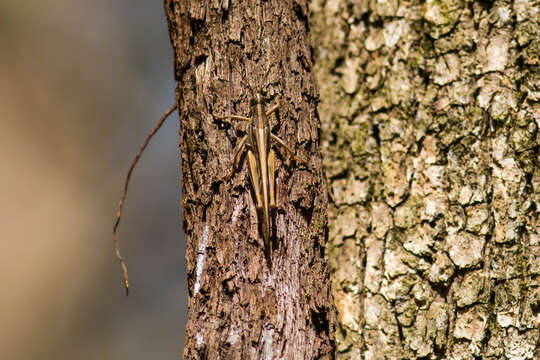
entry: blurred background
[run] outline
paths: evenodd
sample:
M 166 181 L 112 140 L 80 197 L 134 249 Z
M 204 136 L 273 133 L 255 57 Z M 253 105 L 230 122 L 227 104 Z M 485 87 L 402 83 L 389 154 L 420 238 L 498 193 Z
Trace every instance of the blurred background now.
M 120 267 L 113 252 L 112 227 L 125 173 L 137 149 L 163 112 L 173 103 L 175 87 L 172 52 L 162 2 L 137 0 L 93 1 L 71 0 L 5 0 L 0 3 L 0 359 L 178 359 L 182 355 L 187 308 L 185 261 L 185 238 L 183 234 L 180 203 L 180 161 L 178 145 L 178 116 L 175 112 L 150 144 L 134 173 L 120 229 L 121 248 L 128 265 L 132 293 L 125 298 Z

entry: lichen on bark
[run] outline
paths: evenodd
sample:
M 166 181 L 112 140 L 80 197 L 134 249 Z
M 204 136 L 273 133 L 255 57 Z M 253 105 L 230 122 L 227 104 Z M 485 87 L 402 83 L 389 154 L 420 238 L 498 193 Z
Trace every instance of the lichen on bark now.
M 316 68 L 321 90 L 321 115 L 324 165 L 335 203 L 329 209 L 330 237 L 328 251 L 331 266 L 332 288 L 338 312 L 337 359 L 539 359 L 540 237 L 540 171 L 538 167 L 540 112 L 540 3 L 528 0 L 483 2 L 469 1 L 360 1 L 312 0 L 311 23 L 314 36 Z

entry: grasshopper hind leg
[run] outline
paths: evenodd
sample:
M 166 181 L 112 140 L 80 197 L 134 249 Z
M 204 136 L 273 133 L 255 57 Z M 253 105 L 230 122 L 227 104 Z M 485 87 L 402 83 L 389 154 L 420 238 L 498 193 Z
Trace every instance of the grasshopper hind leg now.
M 248 155 L 249 171 L 253 187 L 253 190 L 255 194 L 257 211 L 259 216 L 260 224 L 263 235 L 265 246 L 269 246 L 270 233 L 269 214 L 267 205 L 268 203 L 266 199 L 263 201 L 261 185 L 261 176 L 259 168 L 255 154 L 250 150 L 248 150 Z
M 235 152 L 231 169 L 226 179 L 230 180 L 233 175 L 236 168 L 237 167 L 239 158 L 246 143 L 248 139 L 247 135 L 246 134 L 241 140 Z
M 268 162 L 269 182 L 269 205 L 271 209 L 275 208 L 276 206 L 275 180 L 275 152 L 272 150 L 270 150 L 268 158 Z
M 259 171 L 256 158 L 254 153 L 249 149 L 247 153 L 248 156 L 249 172 L 255 195 L 256 201 L 256 206 L 257 210 L 263 210 L 263 205 L 260 186 L 260 178 Z

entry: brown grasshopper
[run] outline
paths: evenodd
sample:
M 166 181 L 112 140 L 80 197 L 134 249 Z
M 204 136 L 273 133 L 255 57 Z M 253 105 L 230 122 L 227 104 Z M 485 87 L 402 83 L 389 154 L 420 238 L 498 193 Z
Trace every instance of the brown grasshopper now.
M 273 139 L 287 150 L 296 161 L 305 163 L 305 161 L 294 156 L 293 152 L 281 139 L 270 132 L 267 118 L 279 108 L 279 102 L 265 113 L 265 104 L 260 94 L 256 94 L 251 103 L 251 118 L 233 115 L 217 117 L 220 119 L 230 118 L 248 122 L 247 135 L 242 138 L 234 156 L 233 165 L 228 180 L 232 177 L 241 152 L 244 146 L 248 145 L 248 154 L 250 175 L 256 199 L 256 206 L 258 211 L 263 213 L 263 237 L 267 245 L 270 235 L 269 209 L 275 207 L 275 154 L 270 147 L 270 139 Z M 125 179 L 123 192 L 119 202 L 115 222 L 113 228 L 113 235 L 116 255 L 122 267 L 126 294 L 129 295 L 129 283 L 127 269 L 119 248 L 118 229 L 122 214 L 123 207 L 132 173 L 141 156 L 151 139 L 160 128 L 169 115 L 178 108 L 175 103 L 160 119 L 158 123 L 147 136 L 131 164 Z M 255 117 L 257 121 L 253 122 Z
M 255 197 L 256 207 L 262 221 L 261 227 L 265 244 L 269 246 L 270 230 L 270 209 L 276 208 L 275 179 L 275 154 L 271 147 L 271 139 L 275 141 L 280 145 L 285 148 L 292 158 L 296 161 L 305 164 L 305 161 L 295 156 L 293 151 L 278 137 L 272 133 L 269 126 L 268 117 L 280 107 L 279 101 L 266 112 L 265 101 L 259 93 L 256 93 L 250 103 L 251 111 L 251 117 L 246 117 L 235 115 L 218 116 L 216 119 L 221 120 L 228 118 L 248 122 L 247 129 L 247 133 L 240 141 L 234 155 L 231 171 L 227 177 L 227 181 L 231 178 L 235 170 L 244 146 L 247 146 L 247 155 L 248 159 L 249 173 Z

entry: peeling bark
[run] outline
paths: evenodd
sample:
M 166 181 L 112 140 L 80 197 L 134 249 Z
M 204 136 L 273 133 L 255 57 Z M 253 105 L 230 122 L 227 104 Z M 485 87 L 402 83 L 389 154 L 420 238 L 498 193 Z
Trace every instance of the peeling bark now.
M 320 123 L 316 109 L 318 93 L 312 67 L 312 47 L 307 19 L 308 12 L 306 1 L 190 1 L 166 0 L 165 5 L 175 57 L 175 74 L 178 82 L 177 99 L 181 125 L 180 142 L 182 161 L 184 227 L 187 237 L 187 265 L 190 313 L 186 331 L 185 359 L 317 359 L 333 357 L 333 307 L 331 299 L 328 268 L 324 253 L 327 236 L 327 192 L 323 174 L 319 140 Z M 277 208 L 272 215 L 272 246 L 265 250 L 245 163 L 241 165 L 229 182 L 226 177 L 232 165 L 234 149 L 245 130 L 245 125 L 232 120 L 216 120 L 216 115 L 233 114 L 249 116 L 249 101 L 257 90 L 272 103 L 281 94 L 281 108 L 269 119 L 273 132 L 290 145 L 298 156 L 309 160 L 307 166 L 297 166 L 281 148 L 274 146 L 277 154 Z
M 540 3 L 533 1 L 357 1 L 313 0 L 311 22 L 314 37 L 316 70 L 321 86 L 321 113 L 324 166 L 335 202 L 329 209 L 329 257 L 331 266 L 332 290 L 338 312 L 337 359 L 539 359 L 540 315 L 540 222 L 540 171 L 538 167 L 540 112 Z

